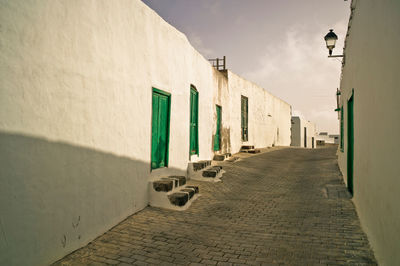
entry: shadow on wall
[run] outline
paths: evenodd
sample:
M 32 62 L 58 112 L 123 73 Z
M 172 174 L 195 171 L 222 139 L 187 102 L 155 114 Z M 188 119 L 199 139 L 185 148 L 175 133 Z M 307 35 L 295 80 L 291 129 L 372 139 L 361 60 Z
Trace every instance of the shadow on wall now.
M 148 202 L 148 179 L 150 171 L 150 163 L 119 156 L 65 143 L 48 141 L 42 138 L 0 132 L 0 265 L 41 265 L 51 263 L 92 240 L 135 212 L 147 206 Z
M 230 131 L 230 128 L 228 128 L 222 127 L 221 134 L 221 139 L 222 149 L 223 153 L 230 153 L 231 151 Z
M 220 153 L 222 154 L 231 152 L 230 132 L 230 128 L 221 127 L 220 138 L 220 150 L 216 151 L 214 148 L 215 139 L 216 135 L 214 134 L 212 134 L 211 151 L 214 153 Z

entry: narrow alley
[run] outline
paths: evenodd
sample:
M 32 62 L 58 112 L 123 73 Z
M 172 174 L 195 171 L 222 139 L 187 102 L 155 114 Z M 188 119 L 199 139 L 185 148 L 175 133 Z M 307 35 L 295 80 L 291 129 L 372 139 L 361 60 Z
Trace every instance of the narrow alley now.
M 188 210 L 180 212 L 149 207 L 131 216 L 121 223 L 83 248 L 58 261 L 53 265 L 189 265 L 271 265 L 275 264 L 298 265 L 328 264 L 333 265 L 375 265 L 376 261 L 367 239 L 361 227 L 353 204 L 343 182 L 337 165 L 336 146 L 314 149 L 285 148 L 249 156 L 233 163 L 224 161 L 221 165 L 226 172 L 219 183 L 188 181 L 199 186 L 201 195 Z

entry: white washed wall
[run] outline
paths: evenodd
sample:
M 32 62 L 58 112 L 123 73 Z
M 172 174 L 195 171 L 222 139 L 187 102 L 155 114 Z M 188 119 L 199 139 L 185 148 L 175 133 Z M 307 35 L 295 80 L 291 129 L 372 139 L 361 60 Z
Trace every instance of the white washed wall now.
M 228 80 L 230 96 L 231 130 L 232 152 L 238 152 L 243 144 L 253 145 L 256 147 L 269 147 L 273 145 L 280 146 L 290 146 L 290 128 L 291 106 L 285 102 L 277 98 L 266 91 L 262 88 L 251 82 L 244 79 L 228 70 Z M 249 133 L 249 138 L 247 142 L 242 142 L 241 137 L 241 95 L 248 97 Z M 279 138 L 278 135 L 278 127 L 279 129 Z
M 344 107 L 344 152 L 339 151 L 339 164 L 345 182 L 347 182 L 347 150 L 348 146 L 347 129 L 347 102 L 354 88 L 354 202 L 363 227 L 367 234 L 378 262 L 383 265 L 400 265 L 400 255 L 399 250 L 400 240 L 400 173 L 399 155 L 400 145 L 398 138 L 400 127 L 400 78 L 399 74 L 400 60 L 398 45 L 400 41 L 399 27 L 400 23 L 400 2 L 396 0 L 384 0 L 380 1 L 366 0 L 352 2 L 354 10 L 346 42 L 345 57 L 345 62 L 341 84 L 341 103 Z
M 316 132 L 316 128 L 315 123 L 313 123 L 307 120 L 302 117 L 295 116 L 291 118 L 293 122 L 291 131 L 292 133 L 292 141 L 291 146 L 295 146 L 304 147 L 304 128 L 306 128 L 307 134 L 307 140 L 306 144 L 307 144 L 306 148 L 312 148 L 313 146 L 313 140 L 314 142 L 314 149 L 316 146 L 316 141 L 317 137 Z
M 4 234 L 0 234 L 0 265 L 41 265 L 50 263 L 87 243 L 129 215 L 148 205 L 147 187 L 149 179 L 168 174 L 186 174 L 189 158 L 189 95 L 191 83 L 199 90 L 199 156 L 192 156 L 192 160 L 211 159 L 213 155 L 212 142 L 215 131 L 215 104 L 222 105 L 222 126 L 230 138 L 222 148 L 226 151 L 237 152 L 241 146 L 240 127 L 240 94 L 249 95 L 250 121 L 250 141 L 259 147 L 290 144 L 290 105 L 270 95 L 261 88 L 229 72 L 232 83 L 228 83 L 224 74 L 217 71 L 192 47 L 185 36 L 163 20 L 139 0 L 33 1 L 14 0 L 0 2 L 0 170 L 0 226 Z M 152 87 L 171 93 L 171 111 L 169 153 L 169 168 L 150 171 Z M 275 136 L 279 126 L 280 137 Z M 269 112 L 272 118 L 264 117 Z

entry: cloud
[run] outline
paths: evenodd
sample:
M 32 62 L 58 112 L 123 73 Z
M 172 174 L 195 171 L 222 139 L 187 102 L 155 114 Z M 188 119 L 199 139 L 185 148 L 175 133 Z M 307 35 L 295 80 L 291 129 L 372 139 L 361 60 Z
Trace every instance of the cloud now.
M 203 1 L 203 8 L 204 8 L 209 12 L 214 15 L 218 15 L 221 11 L 222 5 L 221 1 L 217 0 L 212 0 L 214 1 Z
M 257 83 L 275 95 L 289 102 L 297 112 L 301 114 L 307 119 L 316 123 L 319 128 L 334 133 L 338 132 L 337 113 L 333 111 L 336 107 L 335 93 L 340 81 L 341 63 L 335 59 L 327 58 L 328 53 L 323 38 L 328 30 L 320 27 L 315 27 L 310 34 L 310 29 L 313 25 L 294 25 L 288 29 L 284 36 L 284 40 L 281 45 L 273 43 L 265 47 L 257 68 L 242 75 Z M 345 36 L 345 32 L 347 25 L 347 21 L 339 21 L 334 27 L 339 36 Z M 334 51 L 335 54 L 341 53 L 343 45 L 339 43 L 338 47 Z
M 208 58 L 212 58 L 215 54 L 215 52 L 211 49 L 205 45 L 201 37 L 191 31 L 188 31 L 187 37 L 195 49 L 201 53 L 204 57 Z

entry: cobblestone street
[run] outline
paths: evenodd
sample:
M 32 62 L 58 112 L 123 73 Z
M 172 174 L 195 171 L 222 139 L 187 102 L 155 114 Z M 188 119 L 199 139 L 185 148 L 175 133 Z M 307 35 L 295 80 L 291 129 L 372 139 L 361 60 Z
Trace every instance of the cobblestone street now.
M 189 181 L 199 186 L 201 195 L 187 211 L 180 212 L 149 207 L 131 216 L 121 223 L 83 248 L 69 255 L 54 265 L 175 265 L 180 264 L 189 265 L 272 265 L 276 264 L 297 265 L 338 265 L 375 265 L 376 261 L 368 243 L 366 236 L 362 230 L 353 204 L 341 179 L 336 159 L 336 147 L 318 149 L 305 149 L 287 148 L 255 155 L 247 155 L 239 161 L 220 163 L 226 172 L 219 183 Z

